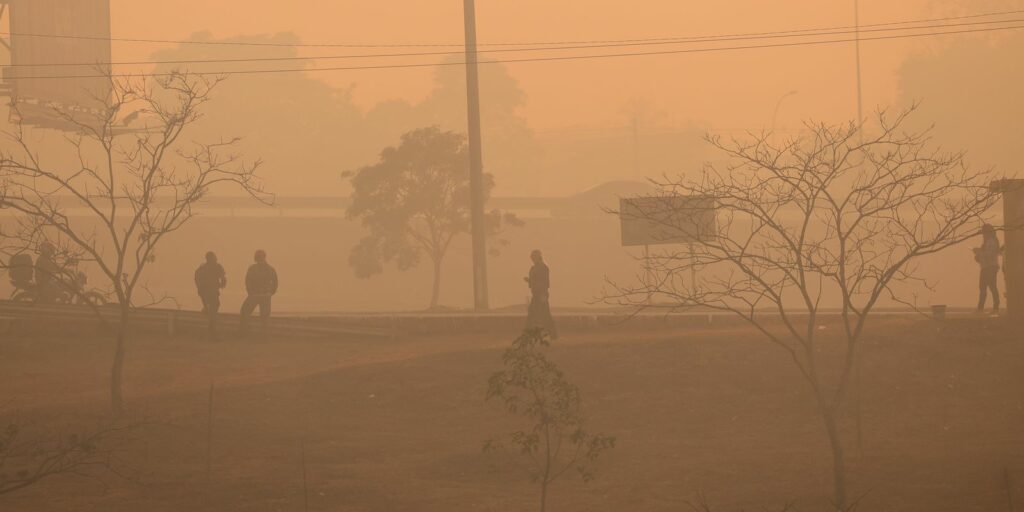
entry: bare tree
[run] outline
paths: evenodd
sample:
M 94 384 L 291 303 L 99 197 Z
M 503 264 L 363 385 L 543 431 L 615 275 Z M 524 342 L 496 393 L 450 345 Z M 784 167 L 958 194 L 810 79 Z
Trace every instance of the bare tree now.
M 78 252 L 83 260 L 96 264 L 109 285 L 118 308 L 110 388 L 112 409 L 116 416 L 123 406 L 122 374 L 126 345 L 126 333 L 134 309 L 143 306 L 137 299 L 147 265 L 154 260 L 157 247 L 166 236 L 181 229 L 195 214 L 194 207 L 214 185 L 228 185 L 261 201 L 269 202 L 256 175 L 259 162 L 247 164 L 231 150 L 237 139 L 224 140 L 211 144 L 183 142 L 183 133 L 202 116 L 200 111 L 221 79 L 174 72 L 153 82 L 111 79 L 111 98 L 97 98 L 97 109 L 54 108 L 54 115 L 72 130 L 64 138 L 78 157 L 78 165 L 68 169 L 53 168 L 43 159 L 20 123 L 7 135 L 14 148 L 0 151 L 0 178 L 6 186 L 0 205 L 18 215 L 19 239 L 47 239 Z
M 605 300 L 642 308 L 703 308 L 736 314 L 787 354 L 812 390 L 832 449 L 835 506 L 844 511 L 848 505 L 844 447 L 839 420 L 847 401 L 864 328 L 878 305 L 888 300 L 910 305 L 914 289 L 927 284 L 915 274 L 917 259 L 947 249 L 977 235 L 984 218 L 999 198 L 989 186 L 993 172 L 970 170 L 961 154 L 931 149 L 928 133 L 908 133 L 902 128 L 913 108 L 892 117 L 882 111 L 870 133 L 856 124 L 837 126 L 808 123 L 803 134 L 778 145 L 768 132 L 742 140 L 707 137 L 708 142 L 731 159 L 725 168 L 708 165 L 699 179 L 667 179 L 660 183 L 664 198 L 633 215 L 660 226 L 668 237 L 703 237 L 703 243 L 655 253 L 648 262 L 651 277 L 631 285 L 613 285 Z M 841 325 L 841 357 L 837 366 L 827 364 L 820 353 L 819 316 L 825 308 L 838 308 Z M 714 200 L 717 210 L 716 226 L 708 233 L 693 233 L 692 212 L 677 211 L 680 196 L 697 196 Z M 692 272 L 701 276 L 695 284 L 690 277 Z

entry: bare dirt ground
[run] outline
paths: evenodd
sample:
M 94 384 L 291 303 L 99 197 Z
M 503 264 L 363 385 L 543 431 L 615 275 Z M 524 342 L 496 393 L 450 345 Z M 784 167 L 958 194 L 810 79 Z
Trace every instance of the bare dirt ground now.
M 0 511 L 302 511 L 331 511 L 536 511 L 538 496 L 515 454 L 482 453 L 484 441 L 517 428 L 496 403 L 485 403 L 486 378 L 500 367 L 500 353 L 515 334 L 504 336 L 455 336 L 366 342 L 276 339 L 256 341 L 137 340 L 130 348 L 125 381 L 131 419 L 144 423 L 117 450 L 134 479 L 61 477 L 0 498 Z M 582 390 L 592 428 L 618 437 L 618 446 L 596 465 L 596 480 L 583 484 L 570 476 L 554 485 L 549 511 L 685 511 L 700 491 L 721 511 L 775 509 L 792 500 L 800 511 L 826 510 L 831 484 L 827 443 L 809 391 L 785 355 L 744 328 L 649 332 L 569 333 L 551 349 L 551 355 Z M 1010 491 L 1019 507 L 1024 506 L 1024 338 L 997 320 L 971 319 L 935 322 L 884 319 L 869 331 L 863 370 L 863 450 L 858 451 L 852 414 L 846 423 L 852 492 L 864 496 L 861 511 L 1007 511 Z M 84 428 L 105 415 L 110 346 L 104 339 L 0 338 L 0 377 L 5 417 L 26 424 Z M 206 473 L 207 392 L 215 385 L 212 472 Z M 827 359 L 838 346 L 832 341 L 822 344 Z M 307 492 L 302 479 L 303 446 L 306 460 Z M 839 326 L 826 324 L 823 333 L 834 333 Z M 1005 485 L 1004 470 L 1010 470 L 1010 489 Z

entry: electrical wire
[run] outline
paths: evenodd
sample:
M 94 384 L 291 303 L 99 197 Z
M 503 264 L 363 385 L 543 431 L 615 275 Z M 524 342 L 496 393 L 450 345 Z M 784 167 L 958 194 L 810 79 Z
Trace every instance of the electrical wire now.
M 496 64 L 582 60 L 696 53 L 705 53 L 762 49 L 828 45 L 854 42 L 858 40 L 863 42 L 914 38 L 947 35 L 996 32 L 1010 30 L 1024 29 L 1023 25 L 908 34 L 897 34 L 869 37 L 792 42 L 709 48 L 695 48 L 625 53 L 534 57 L 516 59 L 482 60 L 478 64 Z M 116 74 L 18 76 L 10 77 L 16 80 L 57 79 L 114 78 L 167 77 L 185 73 L 201 76 L 221 76 L 313 72 L 401 69 L 430 67 L 463 66 L 468 62 L 456 62 L 385 64 L 379 65 L 309 68 L 261 69 L 211 71 L 179 71 L 158 73 Z
M 228 41 L 209 41 L 104 37 L 16 32 L 0 32 L 0 35 L 27 37 L 103 41 L 133 43 L 194 45 L 314 48 L 403 48 L 426 47 L 462 47 L 463 43 L 291 43 Z M 823 31 L 857 29 L 852 25 L 780 31 L 738 33 L 701 36 L 682 36 L 628 39 L 609 39 L 515 42 L 478 43 L 478 47 L 495 46 L 540 46 L 588 44 L 651 42 L 666 41 L 694 41 L 727 37 L 739 37 L 810 33 Z M 1001 11 L 935 18 L 886 22 L 860 25 L 860 29 L 899 25 L 906 25 L 1024 14 L 1024 10 Z
M 11 64 L 7 67 L 19 68 L 40 67 L 79 67 L 178 64 L 196 64 L 303 61 L 406 57 L 440 56 L 457 55 L 464 52 L 458 51 L 434 51 L 432 52 L 414 52 L 312 56 L 295 56 L 161 60 L 152 60 L 76 63 L 27 63 Z M 478 50 L 478 54 L 592 49 L 599 48 L 613 48 L 719 42 L 728 42 L 748 40 L 761 40 L 800 37 L 806 38 L 812 35 L 794 35 L 777 34 L 765 36 L 746 36 L 724 37 L 700 41 L 662 41 L 565 46 Z M 870 29 L 849 30 L 816 33 L 812 36 L 835 36 L 859 33 L 902 32 L 962 27 L 969 26 L 1024 23 L 1024 17 L 1014 19 L 994 20 L 909 27 L 890 27 Z

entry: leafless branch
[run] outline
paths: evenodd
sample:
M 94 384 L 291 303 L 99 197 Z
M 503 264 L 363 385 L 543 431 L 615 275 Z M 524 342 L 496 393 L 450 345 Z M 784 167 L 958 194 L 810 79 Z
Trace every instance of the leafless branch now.
M 749 134 L 747 139 L 707 136 L 706 141 L 730 160 L 725 166 L 707 165 L 702 175 L 693 180 L 665 178 L 657 183 L 662 195 L 631 214 L 667 233 L 666 239 L 699 239 L 702 243 L 685 246 L 663 246 L 644 262 L 646 276 L 631 283 L 613 283 L 603 297 L 606 303 L 646 310 L 654 304 L 670 310 L 695 308 L 737 315 L 789 355 L 812 390 L 831 437 L 837 436 L 834 422 L 847 397 L 850 378 L 866 322 L 882 300 L 917 307 L 912 292 L 931 286 L 916 274 L 915 261 L 963 243 L 978 235 L 1000 196 L 990 185 L 999 178 L 990 170 L 973 170 L 965 163 L 963 154 L 933 149 L 928 131 L 913 133 L 903 128 L 913 108 L 893 114 L 879 112 L 870 134 L 857 123 L 835 126 L 808 122 L 802 135 L 778 144 L 767 133 Z M 823 307 L 838 308 L 845 348 L 838 372 L 823 372 L 818 349 L 818 326 Z M 682 210 L 680 197 L 714 199 L 715 227 L 708 233 L 694 232 L 694 212 Z M 837 503 L 846 505 L 842 481 L 837 483 Z M 690 282 L 691 272 L 700 276 L 697 283 Z M 842 466 L 841 445 L 836 464 Z
M 41 158 L 24 126 L 19 124 L 6 135 L 12 143 L 0 150 L 0 205 L 17 218 L 11 233 L 2 233 L 17 242 L 9 251 L 25 251 L 42 240 L 59 240 L 75 253 L 77 259 L 94 265 L 104 277 L 121 314 L 114 374 L 117 379 L 123 352 L 123 328 L 135 303 L 136 292 L 144 287 L 145 270 L 155 258 L 157 248 L 167 235 L 177 232 L 194 217 L 194 209 L 212 188 L 235 187 L 261 203 L 272 204 L 273 196 L 265 192 L 257 174 L 261 161 L 246 162 L 235 148 L 239 140 L 230 138 L 211 143 L 187 142 L 183 134 L 202 117 L 200 113 L 223 78 L 174 72 L 156 80 L 132 79 L 110 79 L 110 97 L 95 99 L 100 108 L 86 110 L 57 107 L 54 113 L 70 129 L 63 139 L 77 157 L 77 166 L 58 168 Z M 122 123 L 137 118 L 144 128 L 124 131 Z

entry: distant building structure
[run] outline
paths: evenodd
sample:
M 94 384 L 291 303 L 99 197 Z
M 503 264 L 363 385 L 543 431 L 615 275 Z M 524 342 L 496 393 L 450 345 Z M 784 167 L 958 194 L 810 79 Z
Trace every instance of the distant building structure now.
M 70 129 L 70 125 L 55 114 L 54 106 L 65 112 L 85 114 L 106 107 L 111 92 L 110 75 L 111 49 L 110 0 L 0 0 L 0 31 L 6 23 L 8 36 L 0 42 L 8 50 L 9 60 L 2 63 L 0 92 L 8 101 L 12 123 L 20 120 L 26 124 L 59 129 Z

